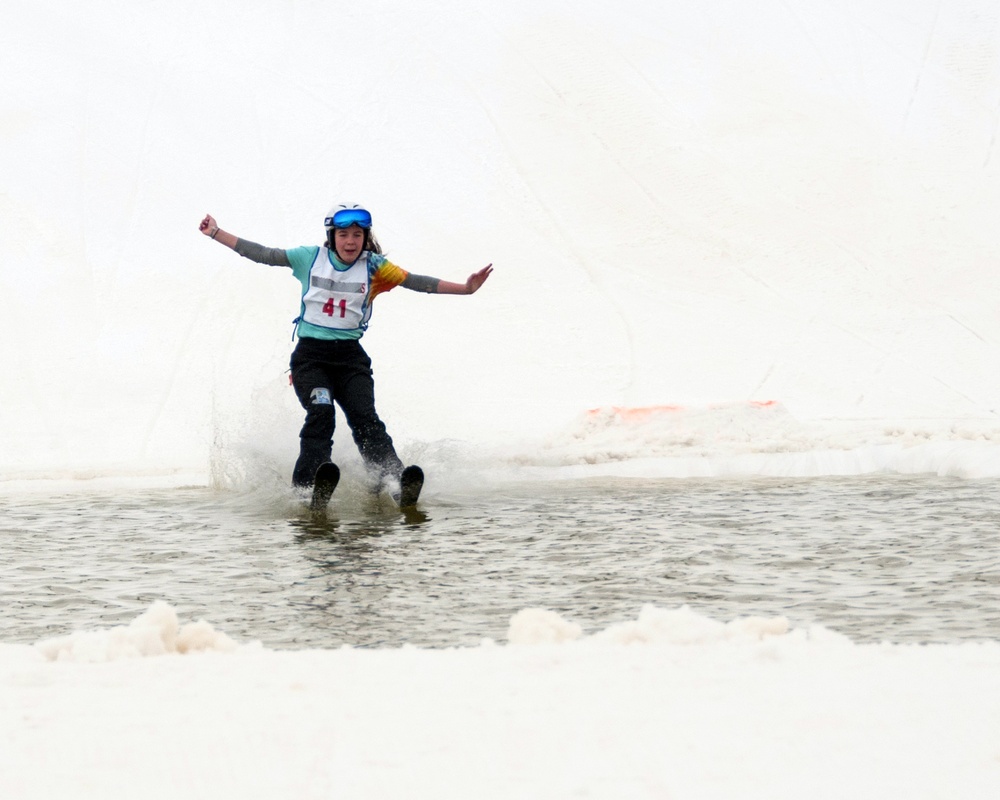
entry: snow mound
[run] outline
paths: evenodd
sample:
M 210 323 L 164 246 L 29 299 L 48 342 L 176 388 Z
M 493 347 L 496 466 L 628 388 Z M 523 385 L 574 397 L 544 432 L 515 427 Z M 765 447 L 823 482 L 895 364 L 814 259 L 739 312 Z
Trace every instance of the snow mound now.
M 188 654 L 208 652 L 231 652 L 240 647 L 237 643 L 205 621 L 199 621 L 181 626 L 176 611 L 165 602 L 157 601 L 144 613 L 126 626 L 117 626 L 103 631 L 83 631 L 38 642 L 35 647 L 49 661 L 101 662 L 173 654 Z
M 847 638 L 816 625 L 806 630 L 792 630 L 786 617 L 742 617 L 723 623 L 698 614 L 685 605 L 673 610 L 647 605 L 640 610 L 637 620 L 614 624 L 590 636 L 585 636 L 580 625 L 566 620 L 556 612 L 540 609 L 523 609 L 512 617 L 507 636 L 510 645 L 558 644 L 586 639 L 591 642 L 605 644 L 708 645 L 722 643 L 744 643 L 765 641 L 773 637 L 818 642 L 850 642 Z
M 508 641 L 512 644 L 534 644 L 559 643 L 577 640 L 583 636 L 583 631 L 580 626 L 564 619 L 556 612 L 540 609 L 523 609 L 514 615 L 511 619 L 508 631 Z
M 640 643 L 692 645 L 738 640 L 758 641 L 770 636 L 782 636 L 789 632 L 788 620 L 782 616 L 770 618 L 754 617 L 738 618 L 726 624 L 698 614 L 685 605 L 675 610 L 662 609 L 646 604 L 641 610 L 637 620 L 616 624 L 595 635 L 597 640 L 623 644 Z

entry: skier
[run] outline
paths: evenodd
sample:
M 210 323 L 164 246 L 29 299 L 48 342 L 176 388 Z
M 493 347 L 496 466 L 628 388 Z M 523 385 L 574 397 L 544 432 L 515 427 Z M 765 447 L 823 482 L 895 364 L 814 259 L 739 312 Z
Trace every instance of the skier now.
M 359 452 L 381 487 L 397 485 L 403 467 L 384 424 L 375 410 L 372 362 L 359 342 L 369 323 L 374 297 L 397 286 L 420 292 L 443 294 L 474 294 L 492 273 L 492 264 L 474 273 L 463 283 L 453 283 L 429 276 L 410 274 L 384 257 L 372 229 L 371 213 L 357 204 L 334 205 L 325 219 L 326 240 L 323 246 L 303 246 L 289 250 L 265 247 L 222 230 L 212 216 L 207 214 L 198 226 L 203 234 L 258 263 L 288 267 L 303 286 L 300 315 L 296 320 L 298 340 L 290 361 L 293 387 L 307 415 L 300 433 L 300 452 L 291 477 L 295 487 L 311 487 L 320 464 L 330 461 L 335 423 L 334 401 L 341 407 Z

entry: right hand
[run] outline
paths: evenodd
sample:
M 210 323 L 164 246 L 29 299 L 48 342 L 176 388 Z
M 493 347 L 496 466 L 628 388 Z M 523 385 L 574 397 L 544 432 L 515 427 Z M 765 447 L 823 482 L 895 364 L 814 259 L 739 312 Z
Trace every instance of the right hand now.
M 209 214 L 207 214 L 199 225 L 199 230 L 205 235 L 211 237 L 216 234 L 219 228 L 214 218 Z

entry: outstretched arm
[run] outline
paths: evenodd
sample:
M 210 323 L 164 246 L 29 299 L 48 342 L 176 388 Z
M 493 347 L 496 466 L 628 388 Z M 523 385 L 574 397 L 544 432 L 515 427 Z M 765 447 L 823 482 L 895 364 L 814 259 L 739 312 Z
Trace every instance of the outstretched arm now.
M 417 291 L 429 293 L 466 295 L 475 293 L 485 282 L 493 271 L 492 263 L 470 276 L 465 283 L 455 283 L 428 276 L 410 274 L 401 285 L 405 288 Z
M 207 214 L 198 226 L 202 233 L 232 249 L 242 256 L 259 263 L 277 266 L 290 266 L 286 251 L 279 248 L 269 248 L 238 237 L 221 229 L 214 218 Z

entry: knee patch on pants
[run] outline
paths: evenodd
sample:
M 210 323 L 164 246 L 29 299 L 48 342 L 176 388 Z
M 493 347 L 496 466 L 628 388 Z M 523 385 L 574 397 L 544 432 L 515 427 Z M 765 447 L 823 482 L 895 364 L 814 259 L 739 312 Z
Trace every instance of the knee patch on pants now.
M 325 387 L 317 387 L 312 390 L 310 394 L 310 405 L 332 405 L 332 396 L 330 390 Z

